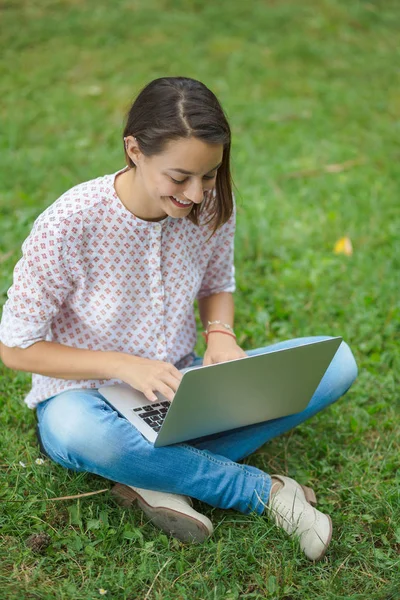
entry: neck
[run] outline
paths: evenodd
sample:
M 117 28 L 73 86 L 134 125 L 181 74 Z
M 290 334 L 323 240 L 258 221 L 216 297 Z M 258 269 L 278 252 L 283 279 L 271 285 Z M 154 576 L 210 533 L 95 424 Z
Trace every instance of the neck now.
M 127 210 L 140 219 L 148 221 L 160 221 L 164 219 L 166 215 L 159 216 L 160 209 L 156 210 L 152 209 L 152 203 L 145 190 L 140 176 L 135 168 L 130 168 L 117 176 L 114 185 L 116 192 L 120 200 Z

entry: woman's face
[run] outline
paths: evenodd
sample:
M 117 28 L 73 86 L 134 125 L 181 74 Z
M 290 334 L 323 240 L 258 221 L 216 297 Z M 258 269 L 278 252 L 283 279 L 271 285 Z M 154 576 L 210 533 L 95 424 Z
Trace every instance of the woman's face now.
M 223 145 L 206 143 L 194 137 L 177 139 L 169 142 L 162 153 L 149 157 L 144 156 L 140 151 L 134 138 L 130 136 L 126 139 L 127 152 L 136 166 L 134 170 L 134 186 L 138 202 L 140 198 L 140 211 L 142 215 L 146 213 L 148 219 L 155 219 L 170 216 L 175 218 L 186 217 L 190 212 L 195 204 L 200 204 L 215 186 L 217 171 L 222 161 L 223 151 Z

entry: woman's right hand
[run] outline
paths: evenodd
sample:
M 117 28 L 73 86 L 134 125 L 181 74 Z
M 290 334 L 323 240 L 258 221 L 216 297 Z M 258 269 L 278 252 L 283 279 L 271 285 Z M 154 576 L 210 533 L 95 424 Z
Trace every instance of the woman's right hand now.
M 123 353 L 118 378 L 144 394 L 149 401 L 159 401 L 154 392 L 160 392 L 167 400 L 172 401 L 183 376 L 179 370 L 172 364 L 167 362 L 130 356 Z
M 0 350 L 1 360 L 10 368 L 62 379 L 74 380 L 91 379 L 99 380 L 116 378 L 125 382 L 143 393 L 149 401 L 156 401 L 157 397 L 154 392 L 159 392 L 171 402 L 183 376 L 179 370 L 171 363 L 134 356 L 129 354 L 112 351 L 97 351 L 77 348 L 46 341 L 40 341 L 26 348 L 8 347 L 0 343 Z

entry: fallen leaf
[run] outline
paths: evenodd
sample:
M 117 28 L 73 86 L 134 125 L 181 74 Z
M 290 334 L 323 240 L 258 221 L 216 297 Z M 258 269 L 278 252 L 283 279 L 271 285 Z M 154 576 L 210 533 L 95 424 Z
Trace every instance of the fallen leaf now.
M 334 250 L 333 250 L 335 254 L 344 254 L 347 256 L 351 256 L 353 253 L 353 249 L 351 241 L 349 237 L 345 236 L 337 240 L 334 246 Z
M 323 165 L 319 167 L 311 169 L 306 169 L 287 173 L 280 176 L 280 179 L 287 179 L 317 176 L 324 172 L 332 174 L 339 173 L 355 166 L 360 165 L 364 163 L 364 159 L 362 157 L 355 159 L 346 161 L 342 163 L 330 164 Z
M 275 114 L 271 115 L 268 119 L 268 121 L 277 122 L 290 121 L 294 120 L 307 119 L 311 118 L 311 113 L 308 111 L 303 111 L 299 113 L 277 114 Z
M 4 262 L 13 255 L 13 251 L 9 251 L 3 254 L 0 254 L 0 263 L 2 263 Z
M 85 93 L 85 95 L 92 96 L 99 96 L 102 92 L 102 87 L 98 85 L 93 85 L 86 88 Z
M 359 159 L 349 160 L 342 163 L 334 164 L 329 164 L 324 166 L 324 171 L 328 172 L 329 173 L 338 173 L 357 165 L 362 164 L 363 160 L 362 158 L 357 158 Z

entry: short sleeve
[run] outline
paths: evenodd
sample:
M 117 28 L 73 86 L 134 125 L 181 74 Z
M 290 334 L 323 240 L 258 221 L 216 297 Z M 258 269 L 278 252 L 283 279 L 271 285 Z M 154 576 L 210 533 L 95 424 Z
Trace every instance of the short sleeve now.
M 65 252 L 65 243 L 68 232 L 68 228 L 59 224 L 38 220 L 22 247 L 22 257 L 17 264 L 14 270 L 13 283 L 8 292 L 8 299 L 4 305 L 0 329 L 0 340 L 5 346 L 26 348 L 39 341 L 45 340 L 49 332 L 51 323 L 73 286 L 70 269 L 66 263 Z
M 234 240 L 236 220 L 236 210 L 235 208 L 229 220 L 215 233 L 216 239 L 213 252 L 207 266 L 205 274 L 202 281 L 200 289 L 197 295 L 198 299 L 222 292 L 234 292 L 236 288 L 235 283 L 234 250 Z

